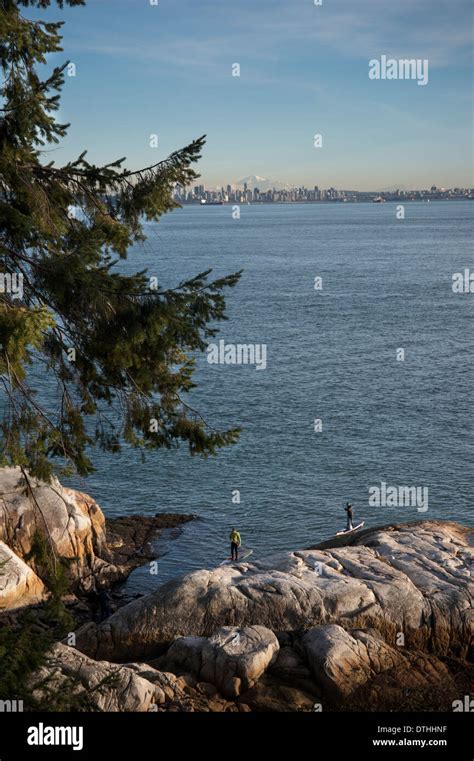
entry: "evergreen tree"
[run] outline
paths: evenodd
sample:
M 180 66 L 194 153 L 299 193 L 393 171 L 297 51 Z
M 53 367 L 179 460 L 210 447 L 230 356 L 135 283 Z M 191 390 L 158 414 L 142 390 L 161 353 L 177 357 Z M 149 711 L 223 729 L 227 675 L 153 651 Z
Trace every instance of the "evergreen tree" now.
M 69 125 L 58 123 L 55 118 L 67 62 L 42 79 L 39 74 L 49 54 L 61 51 L 61 23 L 32 20 L 21 14 L 21 6 L 47 9 L 51 0 L 0 0 L 0 57 L 3 75 L 0 107 L 0 375 L 3 414 L 0 465 L 20 465 L 39 477 L 50 478 L 55 458 L 66 470 L 85 475 L 93 469 L 87 450 L 93 444 L 114 453 L 124 442 L 142 448 L 172 447 L 186 441 L 191 452 L 207 455 L 237 439 L 239 430 L 216 431 L 185 402 L 184 395 L 193 387 L 194 353 L 205 348 L 208 339 L 217 333 L 216 322 L 225 319 L 224 290 L 237 284 L 240 272 L 212 281 L 208 270 L 172 289 L 153 289 L 145 270 L 128 276 L 117 271 L 116 263 L 127 257 L 131 245 L 144 240 L 143 221 L 155 221 L 178 205 L 172 197 L 174 185 L 186 186 L 198 177 L 192 166 L 199 158 L 204 142 L 203 136 L 159 163 L 134 172 L 123 168 L 124 158 L 102 166 L 89 163 L 85 152 L 61 168 L 43 159 L 47 148 L 61 140 Z M 57 381 L 58 395 L 54 410 L 40 405 L 30 376 L 41 365 L 46 376 Z M 57 0 L 58 7 L 83 5 L 82 0 Z M 121 413 L 105 416 L 108 407 Z

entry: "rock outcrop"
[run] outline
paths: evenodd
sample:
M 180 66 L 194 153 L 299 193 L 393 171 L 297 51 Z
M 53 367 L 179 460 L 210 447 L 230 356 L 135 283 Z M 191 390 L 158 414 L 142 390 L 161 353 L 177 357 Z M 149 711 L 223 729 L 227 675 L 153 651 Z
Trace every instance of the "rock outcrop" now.
M 183 673 L 190 673 L 203 682 L 214 685 L 222 695 L 228 698 L 235 698 L 255 685 L 264 672 L 276 659 L 279 649 L 278 640 L 273 632 L 261 626 L 243 627 L 225 627 L 216 631 L 210 638 L 198 637 L 188 637 L 178 638 L 171 646 L 160 665 L 166 669 Z
M 407 686 L 407 674 L 410 686 L 425 687 L 443 682 L 445 687 L 450 680 L 448 669 L 434 657 L 427 655 L 412 657 L 410 653 L 390 646 L 376 633 L 356 630 L 348 633 L 339 625 L 329 625 L 315 628 L 305 632 L 301 639 L 301 644 L 314 677 L 324 693 L 334 702 L 343 701 L 360 688 L 370 682 L 377 676 L 386 672 L 394 672 L 402 685 Z M 404 678 L 399 680 L 402 673 Z
M 88 622 L 75 631 L 75 647 L 57 643 L 30 684 L 36 698 L 46 701 L 49 688 L 86 710 L 127 711 L 203 711 L 450 710 L 454 702 L 474 692 L 473 623 L 474 531 L 451 522 L 423 521 L 372 529 L 306 549 L 189 573 L 126 605 L 100 624 Z M 22 559 L 42 519 L 58 551 L 77 560 L 78 573 L 94 572 L 108 561 L 97 555 L 112 551 L 105 544 L 104 524 L 98 507 L 87 496 L 39 483 L 33 502 L 41 498 L 39 515 L 12 479 L 4 496 L 0 548 L 0 602 L 14 608 L 19 600 L 36 602 L 46 594 L 40 579 Z M 113 535 L 125 558 L 136 523 L 127 520 L 123 545 L 119 533 Z M 137 530 L 146 537 L 152 527 L 149 523 Z
M 84 493 L 62 486 L 56 478 L 47 484 L 28 475 L 26 480 L 20 468 L 0 468 L 0 610 L 10 610 L 40 601 L 46 593 L 40 578 L 42 570 L 31 551 L 36 537 L 41 535 L 56 557 L 67 559 L 72 592 L 86 593 L 99 586 L 109 586 L 115 582 L 126 578 L 132 569 L 154 557 L 152 542 L 162 528 L 176 527 L 194 517 L 190 515 L 176 515 L 134 516 L 111 519 L 109 526 L 101 509 L 92 497 Z
M 45 589 L 41 580 L 30 567 L 9 548 L 4 542 L 0 541 L 0 610 L 16 608 L 41 602 L 45 596 Z
M 107 544 L 113 556 L 114 563 L 132 568 L 156 557 L 156 553 L 153 548 L 153 540 L 157 538 L 161 531 L 173 529 L 175 535 L 179 533 L 180 526 L 194 519 L 194 515 L 171 513 L 158 513 L 153 516 L 134 515 L 111 518 L 107 518 Z
M 159 690 L 151 683 L 139 675 L 135 670 L 113 664 L 93 660 L 74 649 L 59 643 L 54 645 L 47 658 L 45 665 L 35 673 L 31 681 L 32 698 L 41 701 L 47 700 L 49 694 L 68 694 L 71 701 L 82 702 L 82 708 L 104 711 L 148 711 L 151 705 L 160 699 Z
M 49 652 L 45 663 L 29 680 L 33 698 L 43 704 L 49 700 L 56 701 L 60 698 L 62 710 L 104 711 L 111 712 L 194 711 L 239 711 L 243 708 L 221 698 L 213 686 L 200 684 L 191 678 L 178 677 L 171 673 L 157 670 L 146 664 L 134 663 L 121 665 L 91 659 L 71 647 L 58 643 Z
M 145 660 L 159 673 L 171 674 L 202 694 L 204 703 L 192 710 L 232 710 L 209 707 L 219 699 L 245 710 L 269 711 L 360 710 L 449 710 L 453 700 L 474 690 L 473 639 L 473 567 L 474 531 L 450 522 L 422 521 L 368 530 L 356 536 L 299 551 L 276 554 L 268 558 L 190 573 L 127 605 L 100 625 L 88 624 L 77 630 L 77 648 L 90 656 L 110 661 Z M 189 710 L 177 700 L 173 710 Z
M 94 579 L 110 582 L 121 577 L 121 569 L 110 562 L 105 533 L 105 517 L 96 502 L 86 494 L 63 487 L 56 478 L 49 485 L 30 477 L 25 481 L 19 468 L 2 468 L 0 472 L 0 538 L 21 560 L 30 553 L 36 533 L 43 536 L 58 557 L 70 559 L 69 572 L 73 580 L 80 581 L 84 590 L 91 589 Z M 32 557 L 27 563 L 35 570 L 35 561 Z
M 415 524 L 394 525 L 366 532 L 349 546 L 318 548 L 278 554 L 264 559 L 194 572 L 164 585 L 155 592 L 125 606 L 101 625 L 90 624 L 78 632 L 78 648 L 93 657 L 115 660 L 147 658 L 159 655 L 178 636 L 210 637 L 220 628 L 228 626 L 263 626 L 275 632 L 295 632 L 329 624 L 337 624 L 346 630 L 373 629 L 393 648 L 402 640 L 406 648 L 465 658 L 472 644 L 473 612 L 473 531 L 453 523 L 436 521 L 422 521 Z

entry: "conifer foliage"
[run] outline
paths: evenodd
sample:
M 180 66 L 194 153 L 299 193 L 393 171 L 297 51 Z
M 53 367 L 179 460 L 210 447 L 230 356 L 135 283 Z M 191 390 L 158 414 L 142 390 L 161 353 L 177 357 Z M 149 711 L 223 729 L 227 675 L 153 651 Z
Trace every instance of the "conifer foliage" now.
M 193 388 L 194 357 L 217 332 L 216 324 L 226 318 L 224 291 L 238 282 L 240 272 L 213 281 L 208 270 L 170 290 L 151 287 L 149 275 L 143 270 L 127 276 L 116 264 L 129 256 L 132 245 L 145 240 L 143 221 L 155 221 L 178 205 L 171 194 L 176 184 L 187 185 L 198 176 L 193 168 L 205 141 L 203 136 L 159 163 L 134 172 L 124 168 L 124 158 L 102 166 L 89 163 L 86 152 L 66 165 L 56 166 L 47 151 L 65 135 L 69 125 L 57 123 L 57 110 L 67 62 L 51 70 L 46 57 L 61 50 L 61 23 L 27 18 L 28 8 L 46 9 L 51 0 L 0 0 L 0 58 L 2 70 L 0 101 L 0 397 L 1 413 L 0 466 L 21 465 L 38 477 L 49 478 L 57 461 L 61 468 L 85 475 L 93 469 L 89 451 L 95 444 L 112 453 L 124 444 L 145 448 L 172 447 L 186 441 L 192 454 L 209 455 L 238 439 L 238 429 L 216 431 L 186 403 L 186 393 Z M 46 407 L 35 392 L 34 381 L 40 369 L 43 376 L 58 383 L 54 405 Z M 57 7 L 83 5 L 82 0 L 57 0 Z

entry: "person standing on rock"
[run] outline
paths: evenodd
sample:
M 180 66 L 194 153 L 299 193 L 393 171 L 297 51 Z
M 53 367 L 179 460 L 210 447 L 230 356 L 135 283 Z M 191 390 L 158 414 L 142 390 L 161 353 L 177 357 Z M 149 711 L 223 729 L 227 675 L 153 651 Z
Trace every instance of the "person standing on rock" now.
M 349 531 L 353 529 L 353 508 L 351 503 L 347 502 L 345 509 L 345 510 L 347 514 L 347 526 L 346 530 Z
M 233 527 L 230 534 L 231 550 L 231 559 L 237 561 L 238 559 L 238 549 L 241 544 L 241 537 L 239 532 Z

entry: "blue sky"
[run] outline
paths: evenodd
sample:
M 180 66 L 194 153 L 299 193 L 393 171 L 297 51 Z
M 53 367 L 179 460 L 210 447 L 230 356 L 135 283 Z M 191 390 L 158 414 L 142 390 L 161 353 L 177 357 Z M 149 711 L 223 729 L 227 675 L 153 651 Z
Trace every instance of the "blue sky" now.
M 324 0 L 316 7 L 313 0 L 160 0 L 156 7 L 147 0 L 90 0 L 85 7 L 34 13 L 41 17 L 64 19 L 64 56 L 54 56 L 54 63 L 67 57 L 76 64 L 76 77 L 66 77 L 59 119 L 72 122 L 69 133 L 61 148 L 47 155 L 60 163 L 88 148 L 89 159 L 103 163 L 125 155 L 130 168 L 148 165 L 205 132 L 209 138 L 199 167 L 205 186 L 212 187 L 254 174 L 287 183 L 354 189 L 379 189 L 389 187 L 472 186 L 472 0 Z M 429 83 L 419 87 L 416 81 L 375 81 L 368 78 L 368 60 L 382 56 L 429 59 Z M 312 144 L 315 132 L 323 135 L 323 148 L 316 149 Z M 158 148 L 149 147 L 149 134 L 158 134 Z M 232 63 L 240 63 L 241 77 L 232 77 Z

